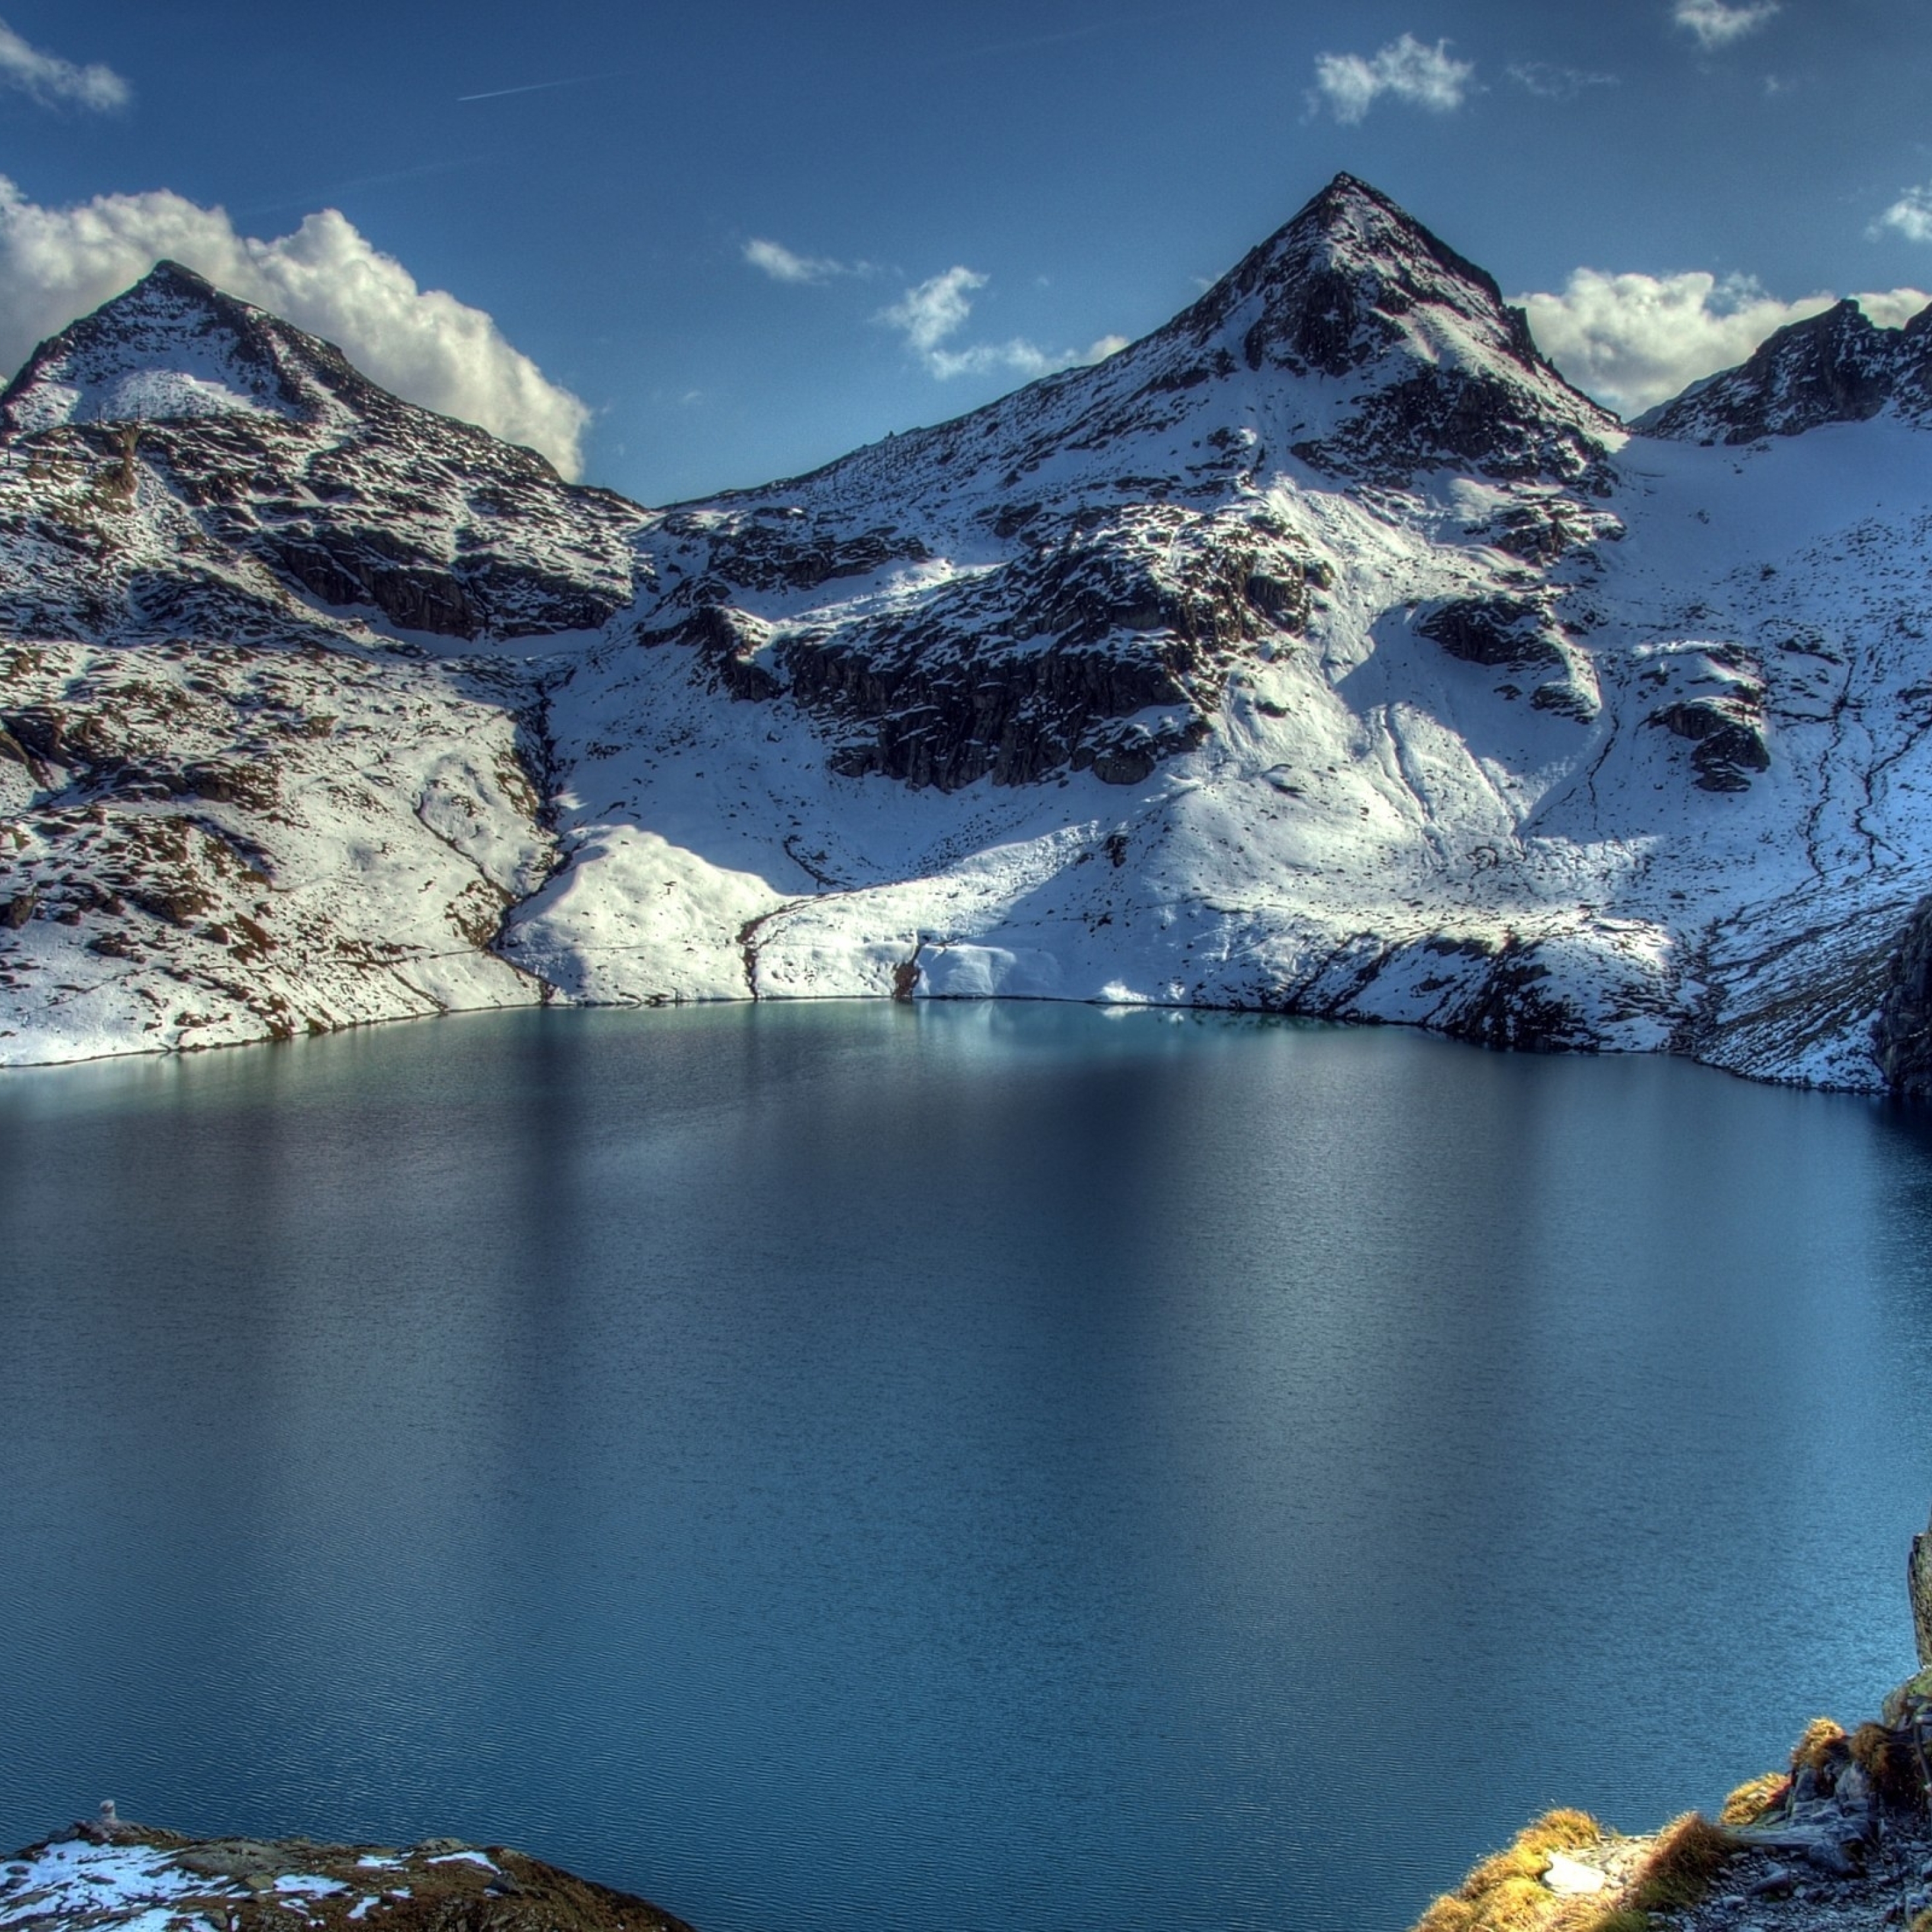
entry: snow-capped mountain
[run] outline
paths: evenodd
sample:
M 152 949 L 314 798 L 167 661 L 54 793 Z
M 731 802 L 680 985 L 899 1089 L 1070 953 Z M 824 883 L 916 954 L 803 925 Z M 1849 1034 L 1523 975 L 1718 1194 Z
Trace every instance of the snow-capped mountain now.
M 1016 995 L 1234 1006 L 1421 1024 L 1497 1045 L 1675 1050 L 1766 1076 L 1916 1091 L 1924 1081 L 1931 770 L 1924 323 L 1879 330 L 1849 305 L 1773 337 L 1755 358 L 1629 429 L 1562 381 L 1491 280 L 1367 187 L 1342 176 L 1171 324 L 1108 358 L 772 488 L 653 512 L 561 483 L 540 458 L 385 395 L 322 344 L 169 266 L 39 350 L 0 400 L 0 1044 L 14 1061 L 233 1040 L 455 1005 L 822 994 Z
M 80 460 L 110 449 L 128 460 L 115 474 L 130 482 L 140 467 L 154 475 L 212 543 L 262 562 L 290 587 L 331 606 L 363 606 L 392 624 L 466 640 L 538 635 L 599 625 L 631 601 L 631 540 L 643 513 L 612 493 L 565 486 L 543 457 L 392 397 L 356 372 L 337 349 L 221 292 L 178 265 L 164 262 L 134 289 L 39 348 L 0 398 L 0 433 L 17 449 Z M 178 624 L 201 613 L 155 608 L 153 583 L 110 618 Z M 194 572 L 166 572 L 175 596 L 191 595 Z M 138 442 L 123 447 L 127 424 L 139 424 Z
M 1778 330 L 1743 365 L 1714 376 L 1640 418 L 1635 426 L 1654 434 L 1714 444 L 1749 444 L 1766 436 L 1794 436 L 1824 424 L 1868 421 L 1882 412 L 1922 425 L 1932 414 L 1932 310 L 1922 311 L 1899 329 L 1874 326 L 1854 301 L 1846 300 L 1822 314 Z

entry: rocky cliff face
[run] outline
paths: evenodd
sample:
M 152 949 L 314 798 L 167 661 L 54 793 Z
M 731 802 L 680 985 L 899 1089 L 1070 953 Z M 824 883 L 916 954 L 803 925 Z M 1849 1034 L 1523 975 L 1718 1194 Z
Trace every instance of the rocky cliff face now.
M 460 1004 L 901 992 L 1204 1003 L 1424 1024 L 1497 1046 L 1678 1050 L 1768 1076 L 1910 1091 L 1912 931 L 1932 879 L 1923 801 L 1932 781 L 1922 328 L 1880 332 L 1852 310 L 1793 329 L 1632 436 L 1545 363 L 1491 280 L 1363 184 L 1341 176 L 1173 322 L 1110 358 L 771 488 L 652 512 L 560 483 L 538 458 L 385 396 L 328 347 L 168 266 L 38 350 L 0 404 L 0 1056 L 20 1060 L 238 1039 Z M 1841 440 L 1821 473 L 1806 437 L 1827 422 Z

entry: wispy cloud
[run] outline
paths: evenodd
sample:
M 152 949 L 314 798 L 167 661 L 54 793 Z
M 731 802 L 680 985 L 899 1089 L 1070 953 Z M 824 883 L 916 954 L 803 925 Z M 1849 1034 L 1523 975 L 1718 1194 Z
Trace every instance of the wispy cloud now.
M 1126 345 L 1126 338 L 1111 334 L 1100 338 L 1084 350 L 1048 351 L 1023 338 L 952 347 L 946 346 L 970 319 L 973 294 L 988 284 L 988 277 L 962 266 L 956 266 L 905 291 L 900 301 L 879 313 L 875 320 L 902 333 L 908 346 L 935 378 L 944 380 L 963 375 L 1010 373 L 1030 380 L 1057 370 L 1102 360 Z
M 804 256 L 770 239 L 754 238 L 746 242 L 741 251 L 743 261 L 776 280 L 791 284 L 814 284 L 842 277 L 868 278 L 876 272 L 872 264 L 863 262 L 848 263 L 829 257 Z
M 1474 63 L 1454 59 L 1444 39 L 1431 48 L 1406 32 L 1370 58 L 1355 54 L 1323 54 L 1316 61 L 1316 87 L 1311 105 L 1326 105 L 1337 122 L 1349 125 L 1360 122 L 1377 99 L 1386 94 L 1404 103 L 1439 112 L 1450 112 L 1461 106 L 1474 73 Z
M 490 316 L 444 291 L 422 290 L 400 262 L 376 249 L 337 210 L 310 213 L 293 232 L 266 242 L 238 232 L 226 211 L 202 207 L 168 190 L 100 196 L 75 207 L 37 205 L 0 176 L 0 371 L 15 369 L 38 342 L 130 286 L 164 256 L 180 262 L 234 294 L 339 345 L 356 366 L 394 393 L 543 451 L 566 474 L 576 474 L 589 409 L 507 341 Z
M 97 111 L 110 111 L 126 106 L 133 95 L 128 82 L 111 69 L 98 63 L 80 65 L 34 47 L 3 21 L 0 21 L 0 84 L 16 88 L 46 105 L 76 105 Z
M 1867 232 L 1872 239 L 1881 239 L 1888 230 L 1912 242 L 1932 242 L 1932 185 L 1906 188 L 1898 200 L 1873 222 Z
M 1694 382 L 1743 362 L 1776 329 L 1829 308 L 1838 298 L 1823 292 L 1788 302 L 1769 296 L 1754 278 L 1693 272 L 1662 277 L 1640 274 L 1610 274 L 1586 268 L 1573 272 L 1561 293 L 1533 293 L 1514 298 L 1527 311 L 1537 344 L 1573 383 L 1629 416 L 1677 394 Z M 1898 326 L 1932 300 L 1924 292 L 1905 287 L 1857 297 L 1870 319 L 1882 326 Z
M 1508 79 L 1532 94 L 1547 99 L 1563 100 L 1574 98 L 1588 88 L 1618 85 L 1618 76 L 1580 70 L 1543 61 L 1513 62 L 1506 70 Z
M 1726 46 L 1763 27 L 1780 9 L 1780 0 L 1747 0 L 1747 4 L 1726 4 L 1726 0 L 1675 0 L 1672 16 L 1676 24 L 1691 32 L 1707 52 Z

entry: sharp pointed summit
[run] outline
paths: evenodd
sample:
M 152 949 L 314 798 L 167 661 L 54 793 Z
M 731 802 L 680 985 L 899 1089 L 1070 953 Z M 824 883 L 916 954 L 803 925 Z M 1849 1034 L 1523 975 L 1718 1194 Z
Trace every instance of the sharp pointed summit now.
M 38 346 L 0 396 L 0 427 L 17 434 L 71 423 L 181 419 L 235 414 L 297 416 L 303 413 L 303 394 L 278 353 L 278 332 L 295 335 L 284 323 L 220 291 L 194 271 L 164 259 L 133 286 Z
M 1310 370 L 1340 378 L 1402 344 L 1407 317 L 1424 332 L 1407 338 L 1418 346 L 1465 352 L 1474 345 L 1532 370 L 1540 366 L 1521 312 L 1508 307 L 1493 278 L 1449 248 L 1388 196 L 1347 173 L 1338 175 L 1274 235 L 1256 247 L 1180 320 L 1199 333 L 1226 326 L 1234 311 L 1258 296 L 1262 305 L 1244 335 L 1244 357 L 1251 368 L 1270 360 L 1298 373 Z

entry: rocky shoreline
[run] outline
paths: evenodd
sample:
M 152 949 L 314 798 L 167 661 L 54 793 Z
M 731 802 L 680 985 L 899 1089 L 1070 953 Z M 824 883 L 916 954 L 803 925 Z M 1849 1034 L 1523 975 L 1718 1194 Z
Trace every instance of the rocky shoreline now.
M 1648 1835 L 1624 1836 L 1578 1810 L 1554 1810 L 1524 1828 L 1510 1846 L 1480 1862 L 1455 1892 L 1436 1898 L 1412 1932 L 1932 1932 L 1932 1528 L 1914 1539 L 1907 1571 L 1920 1669 L 1885 1698 L 1878 1716 L 1849 1731 L 1831 1718 L 1814 1718 L 1793 1748 L 1787 1767 L 1750 1780 L 1729 1795 L 1714 1821 L 1689 1813 Z
M 305 1839 L 198 1838 L 120 1820 L 108 1801 L 97 1817 L 0 1863 L 0 1932 L 338 1932 L 352 1924 L 378 1932 L 692 1932 L 684 1922 L 643 1899 L 590 1882 L 513 1850 L 436 1838 L 406 1847 L 320 1844 Z

